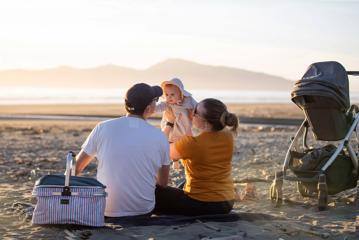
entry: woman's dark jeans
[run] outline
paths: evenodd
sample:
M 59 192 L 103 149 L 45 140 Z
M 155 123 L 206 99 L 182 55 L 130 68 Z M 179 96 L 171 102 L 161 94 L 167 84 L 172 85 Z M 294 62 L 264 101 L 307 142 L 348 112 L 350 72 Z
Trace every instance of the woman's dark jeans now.
M 232 210 L 234 202 L 233 200 L 229 201 L 213 202 L 206 202 L 193 199 L 186 195 L 182 189 L 175 188 L 171 187 L 162 187 L 157 184 L 155 192 L 156 198 L 156 203 L 154 213 L 159 214 L 187 215 L 188 216 L 204 215 L 221 214 L 227 214 Z

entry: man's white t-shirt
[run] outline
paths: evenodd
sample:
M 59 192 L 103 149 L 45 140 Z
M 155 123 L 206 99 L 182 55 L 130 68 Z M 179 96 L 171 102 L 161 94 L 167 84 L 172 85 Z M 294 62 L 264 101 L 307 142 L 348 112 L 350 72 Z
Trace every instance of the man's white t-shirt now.
M 106 201 L 105 216 L 114 217 L 139 215 L 146 214 L 152 211 L 155 205 L 155 192 L 156 178 L 160 168 L 164 165 L 170 165 L 169 152 L 169 144 L 167 138 L 161 131 L 140 118 L 132 117 L 122 117 L 99 123 L 92 131 L 82 146 L 83 151 L 91 156 L 97 156 L 98 162 L 97 179 L 107 187 L 106 190 L 108 194 Z

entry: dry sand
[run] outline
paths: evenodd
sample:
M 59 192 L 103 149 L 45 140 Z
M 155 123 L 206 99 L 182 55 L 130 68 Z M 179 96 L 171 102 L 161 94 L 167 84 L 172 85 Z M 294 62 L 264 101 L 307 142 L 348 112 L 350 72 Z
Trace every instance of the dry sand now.
M 296 127 L 279 127 L 242 125 L 236 141 L 236 147 L 233 157 L 233 176 L 236 182 L 240 182 L 244 179 L 258 178 L 263 182 L 255 182 L 256 192 L 256 199 L 236 202 L 234 212 L 238 213 L 242 220 L 231 222 L 205 221 L 190 222 L 172 226 L 136 226 L 124 227 L 114 224 L 107 224 L 105 228 L 97 229 L 76 229 L 72 228 L 32 226 L 30 221 L 31 205 L 37 202 L 31 196 L 31 192 L 36 179 L 45 174 L 63 172 L 66 152 L 73 149 L 76 153 L 96 122 L 42 121 L 0 121 L 0 238 L 5 239 L 147 239 L 296 239 L 359 239 L 359 208 L 354 203 L 355 190 L 346 191 L 330 199 L 329 209 L 322 212 L 317 211 L 315 199 L 303 198 L 296 191 L 294 183 L 285 182 L 285 196 L 287 200 L 281 208 L 274 208 L 268 198 L 269 179 L 273 178 L 273 173 L 281 167 L 291 136 L 295 133 Z M 97 162 L 93 161 L 86 170 L 85 175 L 95 176 Z M 182 178 L 182 174 L 171 171 L 171 185 L 177 184 Z M 244 183 L 237 183 L 236 188 L 240 191 L 244 189 Z M 282 111 L 283 105 L 275 108 Z M 272 116 L 277 113 L 267 113 Z M 289 113 L 293 117 L 296 113 Z M 251 110 L 249 105 L 246 110 Z

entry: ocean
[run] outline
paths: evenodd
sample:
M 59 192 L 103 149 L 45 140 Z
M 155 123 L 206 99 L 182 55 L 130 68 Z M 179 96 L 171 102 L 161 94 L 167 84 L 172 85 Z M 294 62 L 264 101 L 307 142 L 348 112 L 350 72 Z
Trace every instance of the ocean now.
M 65 88 L 0 88 L 0 105 L 17 104 L 72 104 L 119 103 L 123 103 L 126 89 L 93 89 Z M 290 103 L 290 91 L 250 91 L 228 90 L 189 90 L 197 101 L 207 98 L 216 98 L 226 103 Z M 359 102 L 359 92 L 351 93 L 351 102 Z

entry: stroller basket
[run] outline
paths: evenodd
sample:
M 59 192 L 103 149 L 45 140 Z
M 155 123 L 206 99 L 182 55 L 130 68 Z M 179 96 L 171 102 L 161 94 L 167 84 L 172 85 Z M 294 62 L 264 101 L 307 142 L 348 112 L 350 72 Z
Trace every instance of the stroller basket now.
M 331 144 L 320 148 L 311 149 L 305 153 L 299 153 L 292 151 L 289 167 L 298 178 L 300 181 L 301 187 L 308 192 L 318 193 L 317 184 L 320 174 L 322 174 L 321 168 L 325 165 L 336 150 L 335 146 Z M 348 156 L 342 151 L 336 158 L 332 165 L 325 170 L 324 173 L 326 177 L 327 186 L 329 195 L 333 195 L 342 191 L 355 187 L 358 175 L 353 173 L 354 167 L 350 157 Z

